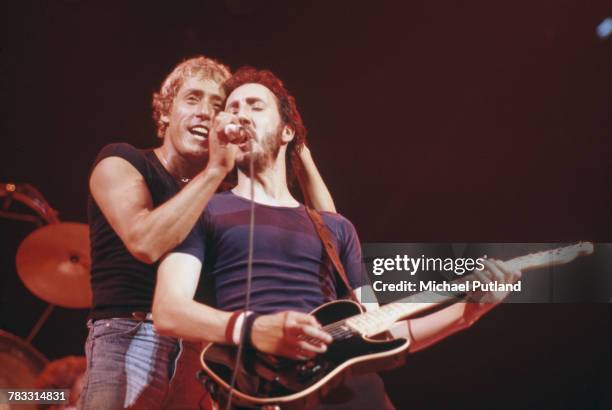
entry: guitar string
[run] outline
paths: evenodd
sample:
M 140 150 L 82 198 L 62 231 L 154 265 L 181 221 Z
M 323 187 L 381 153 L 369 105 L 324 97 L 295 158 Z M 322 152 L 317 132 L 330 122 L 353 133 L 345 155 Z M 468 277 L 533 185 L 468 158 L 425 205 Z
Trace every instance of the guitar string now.
M 346 322 L 352 318 L 364 315 L 374 317 L 373 312 L 366 312 L 357 314 L 343 320 L 326 325 L 322 329 L 326 331 L 336 340 L 350 336 L 356 333 Z M 525 269 L 529 269 L 528 263 L 536 264 L 538 259 L 544 259 L 544 256 L 553 256 L 558 255 L 572 246 L 561 248 L 518 257 L 505 263 L 518 265 L 514 268 Z M 466 297 L 465 292 L 452 291 L 442 293 L 428 291 L 413 295 L 410 298 L 412 303 L 425 302 L 436 296 L 438 297 L 443 296 L 444 299 L 462 299 Z M 466 282 L 471 279 L 473 275 L 469 275 L 453 282 Z M 316 338 L 305 338 L 307 340 L 316 342 Z M 392 305 L 390 309 L 390 313 L 396 310 Z

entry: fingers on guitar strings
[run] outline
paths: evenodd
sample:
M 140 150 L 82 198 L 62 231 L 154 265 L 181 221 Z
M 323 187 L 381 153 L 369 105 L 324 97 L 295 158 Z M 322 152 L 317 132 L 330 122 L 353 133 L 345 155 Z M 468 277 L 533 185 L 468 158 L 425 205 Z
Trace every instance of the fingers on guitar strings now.
M 324 353 L 327 349 L 326 345 L 322 343 L 318 343 L 311 341 L 303 340 L 297 341 L 298 350 L 302 351 L 307 352 L 313 356 L 316 354 Z
M 300 336 L 307 340 L 309 339 L 316 340 L 320 343 L 327 343 L 327 344 L 331 343 L 333 339 L 329 333 L 325 332 L 321 328 L 308 325 L 302 327 L 303 332 Z

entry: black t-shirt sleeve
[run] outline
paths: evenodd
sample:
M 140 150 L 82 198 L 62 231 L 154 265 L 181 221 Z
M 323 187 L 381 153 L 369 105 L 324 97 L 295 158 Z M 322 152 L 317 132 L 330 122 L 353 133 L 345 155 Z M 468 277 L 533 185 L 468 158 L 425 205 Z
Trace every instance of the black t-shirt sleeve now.
M 119 157 L 125 160 L 135 167 L 143 176 L 146 175 L 147 171 L 146 159 L 141 150 L 138 149 L 127 143 L 115 143 L 104 146 L 98 154 L 93 164 L 92 169 L 102 160 L 109 157 Z
M 205 244 L 205 237 L 203 223 L 202 218 L 200 218 L 183 242 L 176 247 L 172 252 L 175 253 L 183 253 L 191 255 L 197 258 L 202 264 L 204 260 Z

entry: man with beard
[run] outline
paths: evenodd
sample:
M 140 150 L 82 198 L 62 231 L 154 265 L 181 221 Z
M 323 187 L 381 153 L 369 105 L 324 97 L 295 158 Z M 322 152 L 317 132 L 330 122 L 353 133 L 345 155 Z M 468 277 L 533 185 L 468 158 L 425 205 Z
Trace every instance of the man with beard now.
M 200 220 L 184 242 L 164 258 L 159 267 L 153 310 L 156 327 L 160 333 L 192 340 L 231 344 L 238 344 L 244 323 L 244 340 L 256 350 L 295 359 L 307 359 L 325 351 L 332 339 L 308 312 L 325 302 L 329 297 L 322 285 L 321 267 L 325 253 L 321 242 L 304 206 L 292 196 L 288 188 L 291 168 L 288 164 L 296 157 L 305 141 L 306 132 L 293 97 L 289 95 L 282 82 L 269 71 L 259 71 L 248 67 L 239 70 L 224 86 L 228 96 L 225 107 L 226 114 L 234 115 L 252 138 L 239 144 L 235 158 L 238 169 L 238 185 L 230 191 L 215 195 L 209 202 Z M 466 304 L 458 304 L 416 320 L 404 321 L 394 331 L 396 335 L 411 338 L 413 350 L 417 350 L 470 324 L 493 305 L 466 308 Z M 361 269 L 361 249 L 354 227 L 347 219 L 337 214 L 323 212 L 321 216 L 328 227 L 351 286 L 359 294 L 366 284 Z M 377 409 L 394 408 L 385 394 L 381 379 L 375 374 L 350 377 L 345 384 L 350 393 L 340 408 L 336 403 L 333 409 Z M 251 301 L 248 311 L 244 311 L 248 264 L 250 199 L 253 191 L 255 217 Z M 487 262 L 488 275 L 494 276 L 501 282 L 514 279 L 520 273 L 507 271 L 501 264 Z M 213 291 L 214 307 L 194 300 L 197 291 Z M 331 299 L 338 298 L 349 291 L 337 285 L 332 291 Z M 204 277 L 202 282 L 208 289 L 197 289 L 202 270 Z M 254 173 L 250 175 L 251 151 Z
M 168 76 L 153 97 L 154 118 L 163 144 L 155 149 L 141 150 L 124 143 L 107 145 L 98 155 L 91 172 L 88 211 L 91 239 L 93 304 L 88 325 L 90 330 L 86 345 L 87 365 L 87 379 L 80 403 L 80 408 L 95 409 L 182 407 L 196 408 L 201 390 L 195 379 L 195 372 L 181 365 L 175 370 L 181 344 L 174 338 L 159 335 L 154 329 L 150 315 L 158 261 L 166 253 L 184 240 L 198 219 L 206 205 L 234 165 L 234 157 L 240 137 L 239 133 L 224 134 L 225 126 L 236 119 L 226 114 L 215 117 L 223 106 L 226 95 L 221 85 L 231 76 L 228 68 L 216 61 L 205 57 L 197 57 L 182 62 Z M 304 164 L 301 180 L 307 197 L 320 209 L 334 210 L 332 200 L 308 152 L 296 159 Z M 192 347 L 183 353 L 196 355 L 198 350 Z M 216 117 L 219 132 L 211 128 Z

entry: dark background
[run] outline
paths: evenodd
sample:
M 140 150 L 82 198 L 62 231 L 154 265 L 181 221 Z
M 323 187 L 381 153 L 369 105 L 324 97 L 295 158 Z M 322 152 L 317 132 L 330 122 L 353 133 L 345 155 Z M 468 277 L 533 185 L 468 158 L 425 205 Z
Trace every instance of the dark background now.
M 99 148 L 112 141 L 128 141 L 141 148 L 158 145 L 151 115 L 151 95 L 176 63 L 199 53 L 217 58 L 234 68 L 247 64 L 275 71 L 295 95 L 310 133 L 310 146 L 340 211 L 355 223 L 363 242 L 557 242 L 585 239 L 612 243 L 612 121 L 612 39 L 598 39 L 594 29 L 612 10 L 610 1 L 548 1 L 392 2 L 316 1 L 292 2 L 251 0 L 152 2 L 97 2 L 67 1 L 2 2 L 0 182 L 28 183 L 38 188 L 64 221 L 85 221 L 88 169 Z M 610 388 L 610 310 L 606 304 L 556 305 L 502 305 L 469 330 L 411 357 L 407 366 L 384 375 L 389 392 L 398 408 L 431 408 L 499 409 L 540 408 L 569 409 L 612 408 L 610 397 L 603 397 Z M 0 328 L 24 338 L 46 306 L 20 284 L 13 261 L 17 246 L 34 225 L 0 219 L 2 246 L 0 264 L 1 303 Z M 32 344 L 51 359 L 83 352 L 86 310 L 56 309 Z

